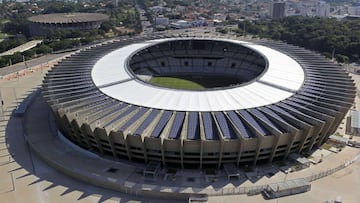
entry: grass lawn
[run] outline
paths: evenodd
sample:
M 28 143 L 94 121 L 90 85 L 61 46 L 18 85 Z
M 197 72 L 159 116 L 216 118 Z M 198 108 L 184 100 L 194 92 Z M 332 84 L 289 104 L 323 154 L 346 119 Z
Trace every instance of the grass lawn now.
M 153 77 L 150 81 L 150 83 L 160 86 L 171 88 L 179 89 L 196 90 L 201 90 L 206 89 L 201 85 L 192 81 L 187 80 L 183 79 L 176 78 L 170 77 Z
M 10 20 L 6 19 L 0 19 L 0 24 L 4 24 L 10 22 Z
M 8 36 L 4 33 L 1 33 L 0 31 L 0 39 L 3 39 L 7 37 Z
M 329 150 L 332 146 L 329 144 L 325 143 L 322 145 L 322 149 L 324 149 Z

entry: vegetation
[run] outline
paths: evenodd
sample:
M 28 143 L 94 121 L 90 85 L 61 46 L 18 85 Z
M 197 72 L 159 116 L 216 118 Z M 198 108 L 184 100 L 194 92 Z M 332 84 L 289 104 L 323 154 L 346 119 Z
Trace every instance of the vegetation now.
M 95 6 L 87 6 L 85 7 L 81 4 L 73 2 L 67 2 L 65 3 L 61 1 L 57 1 L 51 2 L 49 5 L 48 2 L 43 1 L 45 2 L 39 2 L 41 7 L 42 6 L 45 6 L 44 13 L 63 13 L 82 12 L 92 12 L 96 11 L 97 7 Z M 43 5 L 40 4 L 45 4 Z
M 192 81 L 187 80 L 183 79 L 176 78 L 170 77 L 153 77 L 150 81 L 150 83 L 160 86 L 171 88 L 179 89 L 196 90 L 201 90 L 205 88 L 201 85 Z
M 16 47 L 26 42 L 26 39 L 24 38 L 20 38 L 16 39 L 11 39 L 5 40 L 0 42 L 0 53 L 1 53 Z
M 45 41 L 44 39 L 44 44 L 48 46 L 54 51 L 64 50 L 67 49 L 71 49 L 81 45 L 86 45 L 93 42 L 93 41 L 101 39 L 105 37 L 105 33 L 106 32 L 101 29 L 92 29 L 94 30 L 89 30 L 85 32 L 84 31 L 74 30 L 59 30 L 53 31 L 47 35 Z
M 329 150 L 332 146 L 329 144 L 325 143 L 320 147 L 323 149 Z
M 3 33 L 0 32 L 0 40 L 6 38 L 7 36 L 7 34 Z
M 140 18 L 135 8 L 136 7 L 126 7 L 122 8 L 115 8 L 113 9 L 108 13 L 110 17 L 109 23 L 111 24 L 115 32 L 117 27 L 125 26 L 131 30 L 135 33 L 141 32 L 141 27 Z M 130 34 L 128 33 L 119 33 L 122 34 Z
M 10 56 L 4 56 L 0 57 L 0 68 L 6 66 L 42 55 L 58 51 L 72 49 L 82 45 L 86 45 L 92 43 L 97 40 L 118 35 L 139 33 L 141 30 L 141 25 L 138 13 L 135 8 L 135 1 L 119 0 L 116 8 L 112 1 L 102 0 L 97 1 L 83 2 L 76 2 L 42 1 L 36 2 L 36 8 L 43 8 L 35 11 L 36 14 L 55 13 L 82 12 L 98 12 L 107 14 L 110 18 L 109 21 L 103 23 L 100 28 L 86 31 L 70 30 L 57 30 L 50 33 L 46 36 L 36 37 L 44 40 L 42 44 L 30 50 L 20 53 L 16 53 Z M 6 3 L 0 4 L 0 53 L 6 51 L 22 44 L 32 39 L 28 32 L 28 23 L 26 19 L 34 14 L 32 10 L 34 4 L 22 3 L 17 3 Z
M 95 12 L 108 14 L 110 18 L 101 28 L 102 30 L 107 32 L 112 31 L 114 35 L 121 34 L 126 34 L 137 33 L 141 31 L 141 25 L 139 16 L 136 10 L 134 1 L 119 0 L 117 8 L 111 1 L 99 0 L 100 1 L 82 2 L 74 3 L 76 2 L 44 1 L 35 2 L 39 8 L 43 8 L 43 12 L 36 12 L 36 15 L 40 14 L 55 13 L 87 12 Z M 31 37 L 28 32 L 27 22 L 27 18 L 33 15 L 31 11 L 31 4 L 15 3 L 17 4 L 1 4 L 0 11 L 0 32 L 9 33 L 15 35 L 20 33 L 29 38 Z M 124 27 L 127 32 L 119 31 L 118 27 Z M 15 9 L 19 12 L 15 14 L 10 13 Z
M 17 52 L 12 55 L 1 56 L 0 59 L 0 67 L 2 67 L 9 66 L 9 65 L 21 62 L 24 60 L 28 60 L 33 58 L 37 56 L 39 56 L 50 53 L 54 50 L 52 48 L 44 44 L 40 44 L 34 48 L 21 53 L 19 52 Z
M 343 137 L 343 135 L 338 132 L 335 133 L 336 136 Z
M 23 57 L 21 53 L 17 52 L 12 55 L 10 56 L 4 56 L 0 57 L 0 67 L 16 63 L 23 61 Z
M 18 35 L 20 34 L 29 37 L 29 34 L 27 24 L 28 23 L 26 19 L 27 19 L 27 15 L 23 14 L 19 14 L 13 17 L 7 22 L 3 24 L 2 32 L 7 33 L 14 35 Z
M 216 32 L 218 32 L 222 34 L 227 34 L 229 30 L 228 28 L 222 27 L 216 27 Z
M 320 18 L 298 17 L 288 17 L 286 18 L 268 21 L 253 21 L 255 22 L 245 21 L 240 23 L 237 32 L 244 34 L 244 27 L 246 32 L 255 35 L 261 38 L 269 38 L 275 40 L 280 40 L 292 44 L 304 47 L 321 53 L 328 57 L 334 56 L 340 63 L 356 62 L 360 63 L 360 20 L 339 21 L 339 20 L 331 18 Z
M 96 40 L 103 38 L 105 32 L 100 29 L 96 29 L 94 30 L 90 30 L 86 32 L 73 30 L 61 30 L 52 32 L 48 34 L 42 44 L 35 47 L 22 53 L 18 52 L 12 55 L 4 56 L 0 57 L 0 68 L 23 61 L 24 59 L 27 60 L 56 51 L 67 50 L 75 48 L 81 45 L 86 45 L 91 43 Z M 5 40 L 0 43 L 0 53 L 13 48 L 22 44 L 26 42 L 26 38 L 21 37 L 19 38 L 13 38 Z

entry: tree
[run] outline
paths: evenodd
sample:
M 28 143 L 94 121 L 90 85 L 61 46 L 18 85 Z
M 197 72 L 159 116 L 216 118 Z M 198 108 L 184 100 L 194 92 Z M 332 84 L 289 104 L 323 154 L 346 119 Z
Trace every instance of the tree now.
M 29 37 L 28 25 L 28 21 L 27 20 L 28 14 L 24 13 L 20 13 L 20 14 L 13 15 L 10 21 L 5 23 L 2 31 L 6 33 L 14 34 L 15 35 L 19 34 L 23 34 L 27 37 Z
M 51 53 L 52 49 L 48 46 L 43 44 L 39 45 L 38 46 L 35 50 L 36 54 L 44 54 Z
M 245 21 L 239 24 L 239 28 L 246 26 L 246 32 L 260 37 L 261 38 L 269 38 L 284 41 L 288 43 L 304 47 L 308 49 L 320 52 L 324 54 L 333 52 L 331 51 L 336 49 L 337 59 L 341 62 L 360 61 L 360 20 L 344 21 L 339 21 L 335 19 L 329 18 L 305 17 L 294 16 L 290 17 L 268 21 L 255 21 L 251 22 Z
M 100 29 L 106 32 L 108 32 L 114 27 L 112 23 L 108 21 L 107 21 L 103 23 L 102 23 L 100 27 Z
M 28 60 L 32 58 L 36 53 L 34 49 L 30 49 L 26 51 L 25 51 L 22 53 L 24 56 L 26 60 Z
M 14 54 L 10 56 L 11 60 L 13 64 L 18 63 L 23 61 L 23 55 L 19 52 L 15 52 Z
M 339 54 L 336 55 L 336 60 L 340 63 L 348 63 L 349 61 L 349 57 Z
M 216 27 L 216 31 L 221 33 L 224 34 L 228 33 L 228 30 L 225 28 L 220 27 Z

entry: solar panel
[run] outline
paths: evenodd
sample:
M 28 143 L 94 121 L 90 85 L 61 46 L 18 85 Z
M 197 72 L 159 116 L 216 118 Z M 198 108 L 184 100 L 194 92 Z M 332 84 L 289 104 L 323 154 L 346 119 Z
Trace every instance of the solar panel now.
M 183 127 L 183 122 L 185 115 L 185 113 L 183 112 L 176 112 L 175 118 L 172 125 L 169 136 L 168 137 L 172 139 L 176 139 L 179 138 L 181 130 L 182 125 Z
M 135 122 L 148 111 L 148 108 L 143 108 L 141 109 L 134 115 L 121 127 L 120 128 L 119 130 L 122 131 L 124 131 L 131 125 Z
M 278 105 L 278 106 L 288 110 L 293 111 L 297 113 L 303 114 L 303 113 L 296 109 L 288 105 L 283 103 L 280 103 L 276 105 Z
M 305 86 L 304 89 L 306 90 L 310 89 L 311 90 L 316 90 L 321 92 L 324 91 L 327 87 L 326 86 L 319 88 L 320 87 L 310 86 Z M 344 94 L 344 92 L 340 92 L 338 91 L 335 93 L 340 94 Z M 325 91 L 330 92 L 334 92 L 332 90 L 328 90 L 328 89 Z
M 304 105 L 308 107 L 313 110 L 316 109 L 318 111 L 326 114 L 327 113 L 332 112 L 331 116 L 332 115 L 335 114 L 336 110 L 337 109 L 331 109 L 324 107 L 320 106 L 316 106 L 312 103 L 310 103 L 310 102 L 295 98 L 291 98 L 291 100 L 301 105 Z
M 199 124 L 198 112 L 190 112 L 188 118 L 188 130 L 187 139 L 194 140 L 198 140 L 200 137 L 199 127 L 198 122 Z
M 142 123 L 136 130 L 135 133 L 136 135 L 140 135 L 145 129 L 145 127 L 146 129 L 158 114 L 159 114 L 160 110 L 154 109 Z
M 269 131 L 263 126 L 258 123 L 248 112 L 244 110 L 240 110 L 239 113 L 245 118 L 243 119 L 247 121 L 246 122 L 250 123 L 250 125 L 252 125 L 261 135 L 266 136 L 270 135 Z
M 285 115 L 293 119 L 297 119 L 296 120 L 298 119 L 296 118 L 288 112 L 282 109 L 277 106 L 273 105 L 271 105 L 271 109 L 272 109 Z
M 92 118 L 94 115 L 100 113 L 98 112 L 102 112 L 109 108 L 114 107 L 114 105 L 112 101 L 108 101 L 110 102 L 105 102 L 102 104 L 98 106 L 97 107 L 87 111 L 88 112 L 83 112 L 90 118 Z
M 281 103 L 277 104 L 277 105 L 294 113 L 295 112 L 297 116 L 302 115 L 304 116 L 299 117 L 298 120 L 300 120 L 311 125 L 312 125 L 315 123 L 313 122 L 318 123 L 320 121 L 321 121 L 322 118 L 315 118 L 295 109 L 295 108 L 292 107 L 283 103 Z
M 151 137 L 159 137 L 163 129 L 170 118 L 172 114 L 172 112 L 168 111 L 164 111 L 159 121 L 153 131 L 151 135 Z
M 219 139 L 217 131 L 215 128 L 214 122 L 213 122 L 211 114 L 208 112 L 203 112 L 202 114 L 202 118 L 204 126 L 205 136 L 207 140 L 217 140 Z
M 231 121 L 233 122 L 235 126 L 239 131 L 241 136 L 245 138 L 252 138 L 256 137 L 244 124 L 235 112 L 231 111 L 229 111 L 228 113 L 227 111 L 229 118 L 230 116 Z
M 302 109 L 309 109 L 307 107 L 299 104 L 292 101 L 283 101 L 290 105 L 294 107 L 296 107 Z
M 77 111 L 77 112 L 91 109 L 95 108 L 100 104 L 101 106 L 101 102 L 107 101 L 106 98 L 103 97 L 101 100 L 95 100 L 99 98 L 100 97 L 94 98 L 88 98 L 87 100 L 83 101 L 81 101 L 75 104 L 75 103 L 69 108 L 73 111 Z
M 301 99 L 305 101 L 308 101 L 317 105 L 319 105 L 323 106 L 327 108 L 333 109 L 339 111 L 340 111 L 341 107 L 339 105 L 335 104 L 326 103 L 322 101 L 317 100 L 313 100 L 313 98 L 311 98 L 304 96 L 300 95 L 296 95 L 296 97 Z
M 93 122 L 99 119 L 101 119 L 113 114 L 118 111 L 119 111 L 127 106 L 128 106 L 128 104 L 122 103 L 121 104 L 112 110 L 102 115 L 96 119 L 93 120 Z
M 235 133 L 231 128 L 231 127 L 226 119 L 226 118 L 223 112 L 215 112 L 215 116 L 217 120 L 221 131 L 224 137 L 224 138 L 229 139 L 236 139 L 237 137 Z
M 277 114 L 275 113 L 271 110 L 265 107 L 263 108 L 260 109 L 260 110 L 270 115 L 280 121 L 284 123 L 289 123 L 286 121 L 281 117 Z
M 342 101 L 338 101 L 340 100 L 335 101 L 333 99 L 329 98 L 328 98 L 321 96 L 316 95 L 304 92 L 301 92 L 301 94 L 308 97 L 309 98 L 311 98 L 321 102 L 324 102 L 337 105 L 340 103 L 344 102 Z
M 304 88 L 303 91 L 306 92 L 317 95 L 326 97 L 330 97 L 331 98 L 336 97 L 334 94 L 330 94 L 328 91 L 324 92 L 312 89 L 313 88 Z
M 314 117 L 314 116 L 321 120 L 323 120 L 324 119 L 320 119 L 325 115 L 326 115 L 330 114 L 328 112 L 324 114 L 317 110 L 317 109 L 315 110 L 299 104 L 291 101 L 284 101 L 284 105 L 286 105 L 290 107 L 295 109 L 297 108 L 302 110 L 304 114 L 306 114 L 310 116 Z
M 294 116 L 285 110 L 277 106 L 274 105 L 270 108 L 274 109 L 274 111 L 278 112 L 283 114 L 284 113 L 288 116 L 290 117 L 288 118 L 291 118 L 286 120 L 292 125 L 299 129 L 302 129 L 302 123 L 304 123 L 312 125 L 310 121 L 309 123 L 308 120 L 300 119 Z M 303 115 L 305 116 L 307 116 L 308 115 Z M 304 114 L 300 113 L 302 115 Z
M 105 125 L 104 128 L 105 128 L 111 125 L 115 122 L 117 121 L 126 115 L 127 115 L 132 112 L 137 108 L 139 107 L 136 106 L 132 106 L 130 107 L 123 112 L 115 118 L 110 122 Z
M 284 133 L 284 130 L 278 125 L 272 121 L 266 116 L 263 113 L 256 109 L 251 109 L 251 113 L 269 125 L 270 125 L 270 127 L 282 133 Z

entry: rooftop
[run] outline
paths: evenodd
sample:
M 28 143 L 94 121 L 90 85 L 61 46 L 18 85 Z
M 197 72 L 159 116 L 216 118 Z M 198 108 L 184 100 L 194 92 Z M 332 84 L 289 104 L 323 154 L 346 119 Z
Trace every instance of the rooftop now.
M 133 44 L 116 50 L 106 55 L 95 64 L 92 73 L 92 79 L 96 86 L 104 93 L 118 100 L 137 105 L 151 108 L 182 111 L 224 111 L 236 109 L 244 109 L 267 105 L 281 101 L 291 96 L 300 89 L 304 81 L 304 72 L 300 64 L 290 57 L 278 51 L 264 46 L 242 41 L 221 39 L 215 39 L 219 41 L 227 41 L 247 47 L 260 53 L 268 60 L 269 64 L 267 71 L 260 78 L 246 85 L 232 88 L 204 91 L 198 91 L 176 90 L 148 85 L 134 78 L 126 69 L 126 63 L 131 54 L 145 47 L 153 46 L 161 42 L 178 39 L 174 38 L 148 41 Z
M 49 14 L 39 15 L 28 18 L 28 20 L 32 22 L 45 23 L 74 23 L 87 22 L 100 21 L 104 21 L 108 19 L 109 18 L 107 15 L 99 13 L 55 13 L 53 14 Z

